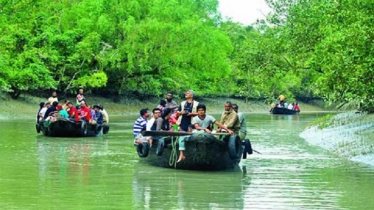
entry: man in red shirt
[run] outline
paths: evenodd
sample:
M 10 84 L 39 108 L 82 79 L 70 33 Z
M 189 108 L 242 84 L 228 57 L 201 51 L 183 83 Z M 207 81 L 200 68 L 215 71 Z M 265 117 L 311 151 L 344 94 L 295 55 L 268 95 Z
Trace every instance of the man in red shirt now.
M 80 103 L 81 107 L 80 112 L 80 119 L 85 120 L 83 121 L 89 122 L 89 121 L 91 118 L 91 112 L 89 107 L 87 107 L 86 102 L 84 102 L 84 101 Z
M 68 115 L 69 113 L 69 119 L 74 120 L 77 122 L 79 121 L 79 115 L 78 110 L 74 106 L 72 102 L 68 102 L 68 104 L 67 104 L 69 108 Z

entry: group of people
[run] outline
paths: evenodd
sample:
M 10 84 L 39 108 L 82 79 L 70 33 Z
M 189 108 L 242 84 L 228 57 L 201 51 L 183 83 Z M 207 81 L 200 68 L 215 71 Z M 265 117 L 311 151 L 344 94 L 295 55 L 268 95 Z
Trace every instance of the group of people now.
M 274 107 L 285 108 L 292 110 L 299 111 L 300 111 L 300 107 L 298 102 L 293 103 L 289 103 L 289 105 L 285 99 L 285 96 L 284 95 L 280 95 L 278 98 L 279 101 L 274 105 Z
M 212 116 L 206 113 L 206 105 L 194 100 L 194 90 L 188 90 L 185 94 L 185 100 L 181 102 L 179 106 L 174 102 L 172 93 L 168 93 L 166 99 L 161 101 L 160 105 L 152 110 L 152 117 L 148 119 L 150 115 L 147 109 L 141 109 L 139 118 L 134 122 L 133 133 L 135 138 L 134 143 L 139 143 L 148 142 L 152 147 L 153 137 L 151 136 L 143 136 L 141 131 L 156 131 L 160 130 L 169 131 L 180 131 L 196 133 L 226 132 L 230 134 L 236 134 L 243 140 L 246 135 L 246 124 L 244 116 L 239 110 L 238 104 L 233 104 L 228 100 L 224 105 L 224 112 L 222 113 L 220 121 L 218 121 Z M 186 158 L 184 152 L 185 148 L 184 143 L 187 136 L 182 136 L 178 138 L 179 144 L 179 149 L 180 153 L 177 162 L 181 162 Z M 214 132 L 214 124 L 219 128 Z
M 83 94 L 83 90 L 84 89 L 80 88 L 76 97 L 76 102 L 74 105 L 72 101 L 67 100 L 61 105 L 58 100 L 56 91 L 53 91 L 51 97 L 50 96 L 46 102 L 40 102 L 36 118 L 38 125 L 41 120 L 48 121 L 55 121 L 59 118 L 63 118 L 69 120 L 77 122 L 81 120 L 82 121 L 95 125 L 109 124 L 109 117 L 106 111 L 102 105 L 98 104 L 92 107 L 88 106 L 85 98 Z

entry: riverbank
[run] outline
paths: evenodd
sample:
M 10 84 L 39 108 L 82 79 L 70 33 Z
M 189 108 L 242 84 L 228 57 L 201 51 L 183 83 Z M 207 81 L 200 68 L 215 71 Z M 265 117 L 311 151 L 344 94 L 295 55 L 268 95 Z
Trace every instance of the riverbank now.
M 34 118 L 40 102 L 46 101 L 48 99 L 29 95 L 22 95 L 19 99 L 15 100 L 4 94 L 0 94 L 0 102 L 3 106 L 0 106 L 0 120 L 23 119 L 30 119 Z M 111 98 L 96 97 L 90 95 L 86 95 L 87 102 L 91 105 L 96 104 L 102 104 L 107 111 L 112 116 L 118 116 L 138 114 L 139 110 L 142 108 L 149 108 L 150 110 L 158 105 L 160 98 L 151 98 L 147 101 L 143 101 L 136 99 L 124 99 L 119 103 L 114 103 Z M 226 101 L 230 101 L 239 105 L 239 110 L 244 113 L 269 113 L 270 106 L 262 101 L 246 101 L 242 99 L 237 99 L 225 97 L 221 97 L 219 98 L 200 98 L 196 99 L 201 103 L 204 103 L 207 107 L 207 113 L 214 114 L 221 113 L 223 110 L 223 106 Z M 302 112 L 321 112 L 328 111 L 330 110 L 323 107 L 320 102 L 311 102 L 310 104 L 300 103 L 300 105 Z M 175 101 L 179 103 L 184 99 L 176 98 Z M 67 98 L 68 100 L 75 101 L 75 98 Z
M 319 122 L 319 123 L 308 128 L 301 133 L 300 137 L 304 138 L 307 142 L 313 145 L 319 146 L 341 157 L 354 161 L 374 166 L 374 115 L 372 114 L 368 115 L 364 113 L 349 112 L 345 113 L 341 113 Z

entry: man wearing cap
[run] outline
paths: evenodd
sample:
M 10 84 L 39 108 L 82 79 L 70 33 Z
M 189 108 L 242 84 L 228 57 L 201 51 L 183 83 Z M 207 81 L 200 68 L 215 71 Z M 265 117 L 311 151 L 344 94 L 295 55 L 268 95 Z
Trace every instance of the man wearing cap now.
M 141 132 L 146 130 L 148 121 L 149 113 L 147 108 L 145 108 L 140 110 L 140 115 L 138 119 L 134 122 L 133 129 L 133 133 L 135 138 L 134 143 L 150 142 L 149 143 L 151 147 L 152 145 L 152 137 L 143 136 L 141 133 Z
M 197 107 L 199 103 L 193 99 L 194 95 L 194 91 L 192 90 L 188 90 L 185 95 L 186 100 L 181 102 L 181 104 L 178 109 L 178 112 L 179 116 L 177 124 L 179 124 L 181 132 L 182 131 L 188 131 L 188 126 L 192 124 L 192 118 L 195 116 L 197 116 Z

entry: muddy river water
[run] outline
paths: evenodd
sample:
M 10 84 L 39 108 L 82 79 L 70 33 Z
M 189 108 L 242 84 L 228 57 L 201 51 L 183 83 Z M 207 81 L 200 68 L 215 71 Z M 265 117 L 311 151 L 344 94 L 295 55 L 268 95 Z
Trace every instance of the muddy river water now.
M 323 114 L 309 114 L 303 113 L 298 116 L 274 116 L 267 114 L 246 114 L 248 130 L 254 149 L 262 153 L 252 155 L 240 162 L 240 171 L 221 171 L 217 172 L 185 171 L 154 167 L 140 162 L 132 143 L 132 125 L 137 116 L 112 116 L 109 135 L 98 138 L 52 138 L 36 134 L 34 122 L 30 120 L 0 121 L 0 209 L 335 209 L 374 209 L 374 168 L 363 164 L 354 163 L 336 156 L 318 147 L 312 146 L 299 137 L 299 133 L 312 121 Z

